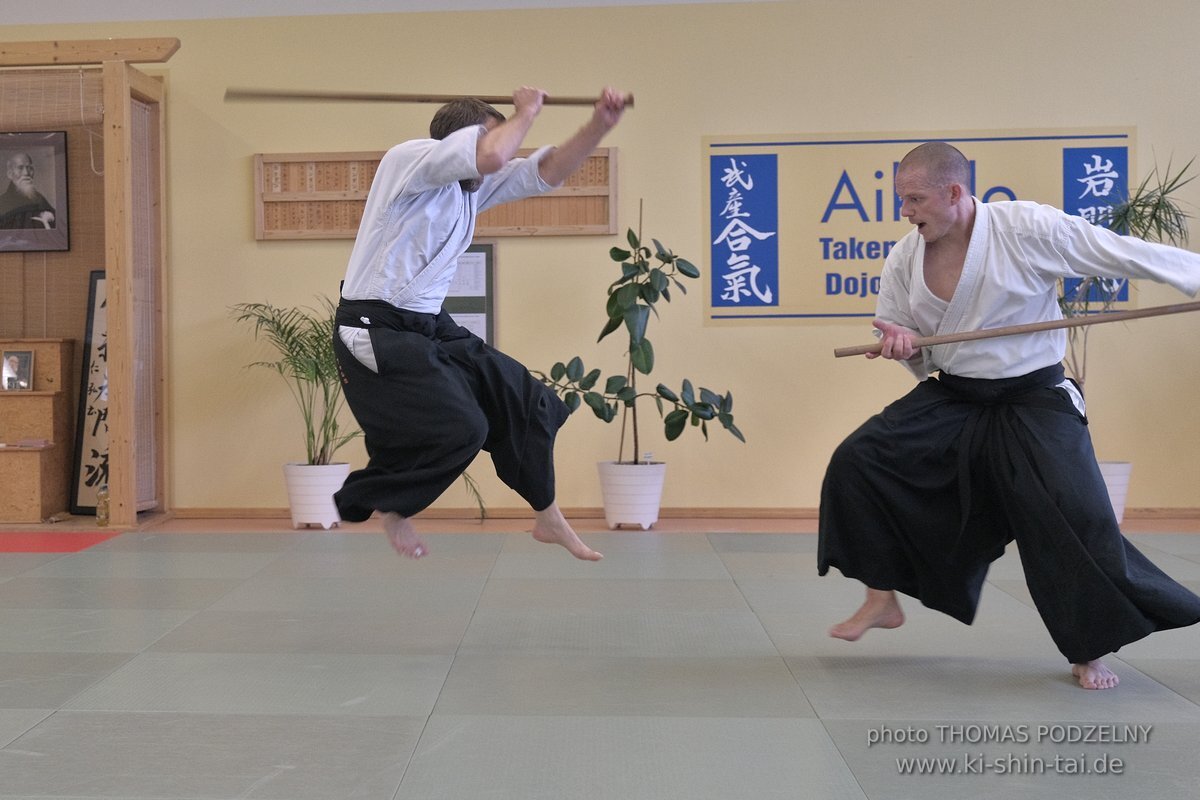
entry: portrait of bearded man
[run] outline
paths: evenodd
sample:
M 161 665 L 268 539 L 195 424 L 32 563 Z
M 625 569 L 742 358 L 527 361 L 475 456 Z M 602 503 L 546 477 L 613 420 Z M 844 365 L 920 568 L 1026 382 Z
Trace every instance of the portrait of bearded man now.
M 9 184 L 0 198 L 0 229 L 55 229 L 55 209 L 36 187 L 34 179 L 35 167 L 32 158 L 26 152 L 14 152 L 6 159 L 6 172 Z

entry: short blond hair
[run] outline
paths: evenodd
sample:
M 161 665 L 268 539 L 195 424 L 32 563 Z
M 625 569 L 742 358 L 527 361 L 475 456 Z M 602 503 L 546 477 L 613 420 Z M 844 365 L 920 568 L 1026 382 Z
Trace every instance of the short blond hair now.
M 924 168 L 927 178 L 935 185 L 945 185 L 958 184 L 969 186 L 971 178 L 969 161 L 957 148 L 945 142 L 935 141 L 922 144 L 911 150 L 901 160 L 899 168 Z

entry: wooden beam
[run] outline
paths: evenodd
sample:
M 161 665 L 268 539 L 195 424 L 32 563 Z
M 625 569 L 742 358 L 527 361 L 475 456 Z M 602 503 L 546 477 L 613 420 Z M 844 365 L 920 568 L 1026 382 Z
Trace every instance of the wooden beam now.
M 165 62 L 180 48 L 180 41 L 176 38 L 141 38 L 137 39 L 112 39 L 18 42 L 0 42 L 0 67 L 12 67 L 98 64 L 109 61 L 142 62 Z
M 513 95 L 476 95 L 421 93 L 389 93 L 354 91 L 289 90 L 246 88 L 227 88 L 224 100 L 301 101 L 331 101 L 417 103 L 433 103 L 441 105 L 457 100 L 472 98 L 493 105 L 513 105 Z M 594 106 L 599 98 L 583 96 L 558 96 L 550 94 L 543 98 L 543 106 Z M 634 103 L 633 94 L 627 94 L 625 104 L 627 108 L 632 108 Z
M 110 495 L 110 524 L 115 527 L 136 526 L 135 398 L 134 353 L 135 324 L 134 305 L 133 225 L 131 211 L 133 190 L 131 172 L 131 101 L 127 64 L 110 60 L 103 66 L 104 106 L 104 172 L 105 266 L 107 309 L 107 372 L 109 391 L 108 418 L 108 484 Z
M 130 91 L 133 99 L 152 105 L 163 103 L 165 92 L 162 78 L 148 75 L 135 68 L 129 68 L 127 71 L 130 84 Z

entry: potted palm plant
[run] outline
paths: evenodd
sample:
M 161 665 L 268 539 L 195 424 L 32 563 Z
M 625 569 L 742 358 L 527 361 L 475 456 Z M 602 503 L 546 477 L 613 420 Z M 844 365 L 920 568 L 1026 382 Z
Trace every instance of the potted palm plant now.
M 246 303 L 235 305 L 232 310 L 236 321 L 251 324 L 256 338 L 266 338 L 280 355 L 277 360 L 255 362 L 249 365 L 265 367 L 278 373 L 285 381 L 301 413 L 304 426 L 306 461 L 284 464 L 289 496 L 293 527 L 314 523 L 328 529 L 340 521 L 332 496 L 341 486 L 349 472 L 349 463 L 332 461 L 337 450 L 358 436 L 360 431 L 343 427 L 341 419 L 344 402 L 332 341 L 335 309 L 329 298 L 322 298 L 321 308 L 280 307 L 267 303 Z
M 1196 177 L 1188 174 L 1193 163 L 1193 159 L 1176 172 L 1172 172 L 1170 161 L 1161 173 L 1157 166 L 1122 200 L 1113 206 L 1110 217 L 1104 221 L 1106 227 L 1120 233 L 1180 247 L 1186 245 L 1188 237 L 1187 221 L 1189 216 L 1172 195 Z M 1092 276 L 1081 279 L 1063 281 L 1058 302 L 1065 318 L 1109 312 L 1127 290 L 1127 279 Z M 1065 362 L 1066 370 L 1082 389 L 1086 382 L 1089 326 L 1068 328 L 1068 346 Z M 1100 465 L 1118 521 L 1122 520 L 1132 464 L 1120 461 L 1101 461 Z
M 734 423 L 732 392 L 717 393 L 683 378 L 678 391 L 658 382 L 653 391 L 639 390 L 639 375 L 649 377 L 656 366 L 654 349 L 646 331 L 652 314 L 658 318 L 660 302 L 671 302 L 673 292 L 686 295 L 684 280 L 699 279 L 700 271 L 691 263 L 652 238 L 653 248 L 645 244 L 639 232 L 627 231 L 628 248 L 611 247 L 609 258 L 620 265 L 621 275 L 607 287 L 606 309 L 607 319 L 597 341 L 623 329 L 627 338 L 624 370 L 603 379 L 600 368 L 588 369 L 579 355 L 554 364 L 549 373 L 533 372 L 562 398 L 572 413 L 586 404 L 596 418 L 611 424 L 621 412 L 621 429 L 617 459 L 598 463 L 607 523 L 611 529 L 621 524 L 639 524 L 644 530 L 657 521 L 666 463 L 654 461 L 641 453 L 639 400 L 654 398 L 667 442 L 677 439 L 689 427 L 698 429 L 707 441 L 709 423 L 715 422 L 740 441 L 746 440 Z

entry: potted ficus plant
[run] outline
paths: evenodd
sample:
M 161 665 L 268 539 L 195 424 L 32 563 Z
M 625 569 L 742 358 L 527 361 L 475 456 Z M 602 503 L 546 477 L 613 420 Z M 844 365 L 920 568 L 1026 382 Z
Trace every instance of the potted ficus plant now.
M 655 352 L 646 331 L 652 314 L 658 318 L 660 302 L 671 302 L 673 292 L 686 295 L 684 280 L 695 280 L 701 275 L 696 266 L 652 239 L 653 248 L 643 243 L 640 232 L 627 231 L 628 248 L 611 247 L 610 259 L 620 265 L 621 275 L 606 288 L 606 322 L 596 341 L 623 330 L 627 339 L 624 370 L 603 379 L 600 368 L 588 369 L 579 355 L 553 365 L 549 373 L 533 372 L 557 392 L 572 412 L 586 405 L 598 419 L 611 424 L 621 412 L 621 430 L 617 460 L 599 462 L 607 525 L 613 528 L 621 524 L 639 524 L 644 530 L 657 521 L 666 463 L 646 459 L 641 451 L 639 401 L 654 398 L 667 442 L 677 439 L 688 427 L 697 428 L 707 441 L 709 423 L 716 423 L 744 443 L 744 436 L 734 423 L 732 392 L 718 393 L 683 379 L 677 391 L 660 382 L 650 392 L 639 389 L 639 375 L 648 378 L 656 367 Z
M 1161 173 L 1157 166 L 1123 199 L 1113 206 L 1110 215 L 1102 222 L 1106 227 L 1122 234 L 1181 247 L 1187 244 L 1189 215 L 1184 212 L 1173 195 L 1196 177 L 1188 174 L 1193 163 L 1193 159 L 1177 171 L 1172 173 L 1170 161 Z M 1127 279 L 1093 276 L 1062 282 L 1059 304 L 1065 318 L 1109 312 L 1128 290 Z M 1066 371 L 1084 389 L 1087 373 L 1088 339 L 1091 325 L 1068 328 L 1068 346 L 1065 362 Z M 1118 521 L 1122 519 L 1131 469 L 1130 462 L 1102 461 L 1100 465 Z

